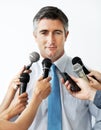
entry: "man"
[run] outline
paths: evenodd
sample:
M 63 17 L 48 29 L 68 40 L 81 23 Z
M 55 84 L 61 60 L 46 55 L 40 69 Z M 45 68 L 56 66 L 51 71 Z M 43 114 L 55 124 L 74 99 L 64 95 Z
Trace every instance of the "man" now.
M 65 52 L 64 46 L 67 39 L 69 33 L 68 28 L 68 19 L 66 15 L 59 9 L 57 7 L 47 6 L 40 9 L 40 10 L 36 15 L 33 20 L 33 25 L 34 29 L 33 34 L 36 42 L 38 46 L 41 57 L 39 62 L 33 64 L 32 68 L 32 72 L 30 76 L 30 80 L 27 91 L 30 99 L 32 98 L 32 92 L 33 88 L 32 87 L 34 83 L 37 79 L 43 72 L 42 64 L 42 60 L 45 58 L 49 58 L 61 71 L 62 72 L 66 72 L 71 75 L 75 75 L 72 66 L 71 58 L 66 55 Z M 60 83 L 60 93 L 61 97 L 62 117 L 62 130 L 92 130 L 90 129 L 99 130 L 101 129 L 101 110 L 97 108 L 96 108 L 94 104 L 87 100 L 86 101 L 75 98 L 70 94 L 68 92 L 61 82 Z M 48 114 L 48 98 L 46 98 L 41 104 L 38 110 L 35 118 L 32 125 L 30 126 L 29 130 L 47 130 Z M 92 127 L 91 119 L 92 115 L 96 118 L 95 124 L 93 129 Z M 58 78 L 60 78 L 60 76 L 58 73 Z

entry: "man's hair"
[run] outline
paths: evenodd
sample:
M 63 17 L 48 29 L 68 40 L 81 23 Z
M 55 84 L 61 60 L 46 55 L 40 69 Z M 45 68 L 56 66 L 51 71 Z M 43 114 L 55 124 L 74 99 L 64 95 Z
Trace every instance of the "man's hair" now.
M 65 32 L 69 31 L 68 30 L 68 19 L 66 15 L 65 16 L 64 12 L 61 12 L 63 11 L 59 9 L 59 8 L 51 6 L 48 6 L 41 8 L 38 12 L 33 19 L 33 24 L 34 32 L 37 27 L 37 25 L 40 20 L 44 18 L 55 20 L 57 20 L 57 19 L 61 21 L 64 27 Z

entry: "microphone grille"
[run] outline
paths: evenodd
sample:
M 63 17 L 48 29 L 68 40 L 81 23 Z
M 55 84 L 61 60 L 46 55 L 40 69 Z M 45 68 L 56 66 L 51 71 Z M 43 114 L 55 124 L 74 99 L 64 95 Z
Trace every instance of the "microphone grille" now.
M 83 65 L 83 64 L 81 60 L 81 58 L 80 58 L 77 56 L 72 59 L 72 63 L 73 65 L 77 63 L 81 64 L 79 65 Z
M 31 54 L 30 52 L 29 58 L 31 62 L 31 63 L 36 62 L 40 59 L 40 55 L 36 52 L 32 52 Z
M 80 71 L 82 68 L 82 66 L 78 63 L 77 63 L 73 65 L 74 71 Z
M 45 58 L 42 62 L 43 69 L 45 67 L 50 68 L 52 64 L 51 60 L 49 58 Z

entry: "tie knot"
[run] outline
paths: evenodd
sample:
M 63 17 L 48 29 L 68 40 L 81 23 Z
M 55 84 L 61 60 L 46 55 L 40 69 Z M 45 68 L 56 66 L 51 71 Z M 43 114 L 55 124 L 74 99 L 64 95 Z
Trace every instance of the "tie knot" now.
M 52 77 L 53 77 L 57 75 L 56 72 L 56 66 L 53 64 L 52 63 L 51 69 L 51 73 Z
M 56 67 L 55 64 L 52 64 L 51 69 L 54 73 L 56 71 Z

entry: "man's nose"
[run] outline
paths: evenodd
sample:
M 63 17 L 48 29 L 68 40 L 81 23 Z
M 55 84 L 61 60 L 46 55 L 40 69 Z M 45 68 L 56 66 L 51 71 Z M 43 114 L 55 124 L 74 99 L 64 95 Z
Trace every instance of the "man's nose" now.
M 47 39 L 48 43 L 53 44 L 55 42 L 54 35 L 53 34 L 49 34 Z

